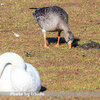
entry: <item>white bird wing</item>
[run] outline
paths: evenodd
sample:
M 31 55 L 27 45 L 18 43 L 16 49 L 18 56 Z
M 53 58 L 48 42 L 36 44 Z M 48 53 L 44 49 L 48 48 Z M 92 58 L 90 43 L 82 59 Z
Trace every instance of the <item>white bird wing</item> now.
M 40 91 L 41 87 L 41 81 L 39 73 L 35 67 L 28 63 L 25 63 L 26 67 L 25 66 L 26 70 L 25 68 L 26 71 L 32 78 L 35 82 L 36 83 L 37 91 Z
M 34 81 L 30 75 L 26 72 L 22 70 L 16 69 L 17 70 L 13 70 L 11 73 L 11 80 L 12 86 L 15 92 L 16 91 L 20 92 L 25 91 L 34 91 L 35 87 Z M 34 85 L 33 86 L 33 84 L 34 84 Z

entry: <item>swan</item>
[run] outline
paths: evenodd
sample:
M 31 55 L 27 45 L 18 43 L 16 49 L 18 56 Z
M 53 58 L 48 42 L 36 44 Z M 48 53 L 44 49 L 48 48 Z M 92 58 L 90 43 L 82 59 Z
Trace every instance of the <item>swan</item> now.
M 42 32 L 44 36 L 44 47 L 47 48 L 48 48 L 47 44 L 46 43 L 46 32 L 49 32 L 58 31 L 58 41 L 56 45 L 57 48 L 59 46 L 60 36 L 61 32 L 64 31 L 64 37 L 66 42 L 68 43 L 70 49 L 72 47 L 72 43 L 74 39 L 74 35 L 73 34 L 70 30 L 68 23 L 68 14 L 64 11 L 65 10 L 57 6 L 49 6 L 49 7 L 33 8 L 29 8 L 32 9 L 36 9 L 36 10 L 33 14 L 33 15 L 38 23 L 42 30 Z
M 23 58 L 17 54 L 12 52 L 7 52 L 1 55 L 0 56 L 0 91 L 7 92 L 39 92 L 41 88 L 41 81 L 39 73 L 36 69 L 36 68 L 31 65 L 31 64 L 24 62 Z

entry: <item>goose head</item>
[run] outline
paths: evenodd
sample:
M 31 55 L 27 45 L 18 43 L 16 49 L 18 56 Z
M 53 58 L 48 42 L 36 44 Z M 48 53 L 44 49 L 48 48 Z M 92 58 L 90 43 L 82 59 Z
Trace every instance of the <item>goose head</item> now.
M 67 33 L 65 30 L 64 35 L 65 40 L 68 44 L 69 48 L 73 47 L 72 46 L 72 43 L 74 39 L 74 36 L 72 32 L 71 31 L 67 31 Z

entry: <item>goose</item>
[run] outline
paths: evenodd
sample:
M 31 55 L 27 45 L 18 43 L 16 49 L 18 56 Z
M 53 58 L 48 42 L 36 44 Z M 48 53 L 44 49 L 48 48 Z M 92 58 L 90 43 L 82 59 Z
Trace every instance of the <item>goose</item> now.
M 7 52 L 1 55 L 0 56 L 0 91 L 7 92 L 36 92 L 38 93 L 40 91 L 41 87 L 41 81 L 39 73 L 36 69 L 36 68 L 31 65 L 31 64 L 24 62 L 23 58 L 17 54 L 12 52 Z
M 58 40 L 56 46 L 57 47 L 59 47 L 60 35 L 63 30 L 64 32 L 64 37 L 66 42 L 68 43 L 70 49 L 72 47 L 72 43 L 74 39 L 74 35 L 73 34 L 70 30 L 68 23 L 68 15 L 65 11 L 65 10 L 57 6 L 47 6 L 49 7 L 34 8 L 29 8 L 32 9 L 36 9 L 34 13 L 33 14 L 33 15 L 38 23 L 40 27 L 42 30 L 42 32 L 44 36 L 44 47 L 47 48 L 48 48 L 47 44 L 46 43 L 46 32 L 51 32 L 58 31 Z

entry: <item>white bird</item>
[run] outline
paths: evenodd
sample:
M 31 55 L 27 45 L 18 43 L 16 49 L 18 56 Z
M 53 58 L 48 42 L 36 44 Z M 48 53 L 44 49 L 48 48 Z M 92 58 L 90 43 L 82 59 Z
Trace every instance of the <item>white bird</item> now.
M 11 91 L 16 92 L 39 92 L 41 88 L 41 81 L 39 73 L 36 69 L 36 68 L 31 65 L 31 64 L 24 62 L 24 61 L 22 57 L 15 53 L 9 52 L 7 52 L 1 55 L 0 56 L 0 91 L 7 92 L 13 92 Z

